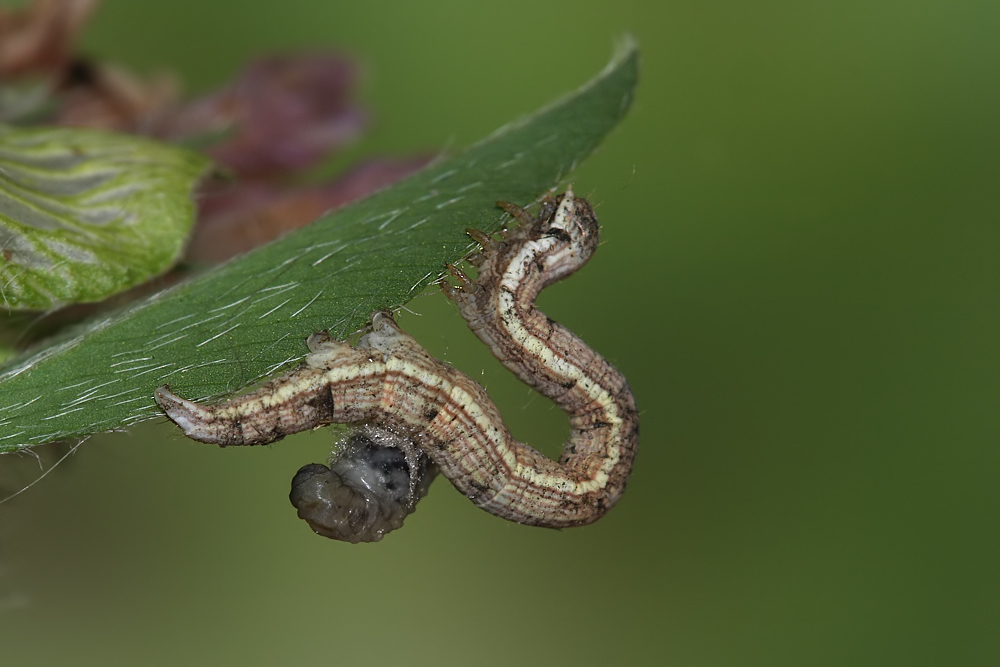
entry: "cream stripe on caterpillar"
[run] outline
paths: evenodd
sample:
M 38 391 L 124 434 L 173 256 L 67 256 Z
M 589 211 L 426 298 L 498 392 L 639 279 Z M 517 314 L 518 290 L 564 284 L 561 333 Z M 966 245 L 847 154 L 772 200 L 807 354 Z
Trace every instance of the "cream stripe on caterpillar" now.
M 544 316 L 533 304 L 540 289 L 574 272 L 591 257 L 599 241 L 599 227 L 590 204 L 568 191 L 558 199 L 546 198 L 537 219 L 515 204 L 499 203 L 522 224 L 499 242 L 471 229 L 470 234 L 484 247 L 481 255 L 470 260 L 480 268 L 475 282 L 453 267 L 449 267 L 459 283 L 459 289 L 444 286 L 475 333 L 513 373 L 566 410 L 574 430 L 561 458 L 562 467 L 555 476 L 533 474 L 528 468 L 514 480 L 530 478 L 536 487 L 552 487 L 573 496 L 589 498 L 597 510 L 607 510 L 621 495 L 634 458 L 638 436 L 638 418 L 633 397 L 624 378 L 617 370 L 568 330 Z M 597 423 L 604 434 L 594 443 L 583 435 Z M 596 470 L 583 470 L 588 457 L 602 462 Z
M 194 439 L 224 445 L 268 444 L 288 434 L 332 423 L 368 423 L 408 439 L 425 452 L 451 482 L 476 505 L 496 515 L 522 523 L 552 527 L 582 525 L 600 518 L 621 496 L 634 459 L 638 438 L 638 417 L 633 396 L 622 374 L 568 330 L 543 315 L 533 304 L 540 289 L 574 272 L 594 254 L 600 229 L 589 203 L 568 191 L 558 199 L 546 198 L 537 219 L 513 204 L 499 204 L 523 223 L 499 241 L 475 231 L 469 232 L 484 248 L 470 261 L 480 269 L 474 281 L 453 266 L 448 266 L 459 286 L 442 283 L 442 289 L 454 300 L 471 328 L 506 367 L 569 414 L 572 432 L 558 464 L 513 438 L 484 389 L 465 374 L 433 358 L 385 313 L 374 313 L 371 330 L 353 347 L 316 334 L 307 341 L 311 352 L 301 366 L 253 392 L 215 406 L 204 406 L 179 398 L 165 386 L 157 390 L 155 398 L 170 418 Z

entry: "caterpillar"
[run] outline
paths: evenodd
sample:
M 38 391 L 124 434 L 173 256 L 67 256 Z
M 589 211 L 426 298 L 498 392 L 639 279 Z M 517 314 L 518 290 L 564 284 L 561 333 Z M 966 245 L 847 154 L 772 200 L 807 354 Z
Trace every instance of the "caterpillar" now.
M 506 201 L 497 204 L 521 223 L 496 239 L 478 230 L 466 230 L 482 249 L 468 260 L 479 271 L 474 280 L 453 264 L 446 267 L 455 284 L 442 279 L 439 284 L 473 330 L 508 370 L 559 406 L 569 417 L 571 433 L 557 462 L 513 438 L 485 390 L 467 375 L 434 358 L 396 324 L 390 312 L 373 312 L 370 329 L 353 347 L 320 331 L 306 340 L 310 352 L 301 365 L 252 392 L 215 405 L 201 405 L 176 396 L 166 384 L 156 390 L 155 399 L 164 411 L 190 438 L 223 446 L 267 444 L 293 433 L 332 423 L 372 424 L 423 452 L 449 481 L 474 504 L 492 514 L 519 523 L 555 528 L 588 524 L 602 517 L 621 498 L 638 448 L 639 421 L 635 400 L 624 375 L 575 335 L 537 309 L 534 302 L 540 290 L 574 272 L 591 258 L 599 242 L 599 224 L 590 204 L 569 190 L 557 197 L 546 196 L 537 215 Z M 375 490 L 376 503 L 386 492 Z

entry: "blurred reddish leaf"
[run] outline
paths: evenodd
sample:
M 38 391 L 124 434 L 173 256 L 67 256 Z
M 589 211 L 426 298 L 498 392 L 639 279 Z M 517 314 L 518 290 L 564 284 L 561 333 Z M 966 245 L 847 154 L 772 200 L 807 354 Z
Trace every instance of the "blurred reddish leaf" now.
M 105 64 L 96 64 L 77 59 L 66 74 L 59 91 L 59 105 L 51 119 L 54 124 L 144 135 L 163 138 L 164 126 L 169 126 L 177 112 L 178 84 L 172 75 L 161 73 L 146 81 L 139 79 L 123 68 Z
M 32 0 L 25 8 L 0 8 L 0 78 L 30 72 L 50 72 L 63 70 L 72 61 L 75 40 L 83 25 L 97 6 L 100 0 Z
M 237 132 L 230 139 L 208 150 L 210 156 L 242 175 L 269 176 L 310 167 L 358 136 L 365 126 L 366 114 L 352 99 L 357 76 L 355 61 L 343 56 L 321 53 L 311 53 L 261 59 L 249 65 L 230 89 L 193 105 L 226 109 L 232 114 Z

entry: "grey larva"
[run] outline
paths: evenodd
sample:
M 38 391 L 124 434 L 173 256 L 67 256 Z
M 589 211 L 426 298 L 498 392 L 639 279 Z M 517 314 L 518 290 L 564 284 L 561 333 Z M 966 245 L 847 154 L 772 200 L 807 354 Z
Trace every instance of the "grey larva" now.
M 380 541 L 385 534 L 402 526 L 406 517 L 414 511 L 416 502 L 425 495 L 437 471 L 426 455 L 407 438 L 375 425 L 364 425 L 336 448 L 329 467 L 321 464 L 310 464 L 300 469 L 293 479 L 290 500 L 297 509 L 299 517 L 305 520 L 316 533 L 330 538 L 354 543 Z

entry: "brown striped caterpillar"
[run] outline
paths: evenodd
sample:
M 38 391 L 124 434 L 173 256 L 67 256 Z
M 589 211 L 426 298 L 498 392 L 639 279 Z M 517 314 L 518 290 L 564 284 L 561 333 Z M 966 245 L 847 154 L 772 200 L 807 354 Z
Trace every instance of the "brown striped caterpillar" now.
M 479 270 L 475 281 L 454 266 L 447 267 L 458 284 L 440 283 L 443 290 L 456 304 L 472 330 L 506 367 L 569 414 L 571 434 L 557 463 L 513 438 L 484 389 L 465 374 L 431 357 L 414 339 L 400 329 L 387 311 L 372 314 L 371 328 L 354 347 L 317 333 L 306 340 L 310 352 L 302 365 L 250 393 L 210 407 L 182 399 L 165 386 L 158 389 L 155 398 L 164 411 L 191 438 L 224 446 L 266 444 L 289 434 L 332 423 L 374 424 L 423 451 L 453 485 L 476 505 L 492 514 L 521 523 L 550 527 L 580 526 L 597 520 L 618 501 L 624 489 L 638 445 L 638 413 L 627 381 L 614 367 L 564 327 L 545 316 L 534 305 L 538 293 L 548 285 L 573 273 L 592 256 L 599 239 L 599 226 L 590 204 L 570 191 L 556 198 L 546 197 L 536 218 L 515 204 L 497 203 L 522 224 L 497 240 L 479 231 L 468 231 L 483 249 L 468 261 Z M 410 468 L 411 483 L 417 484 L 416 471 Z

